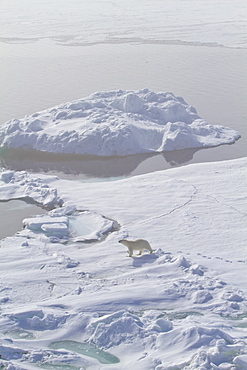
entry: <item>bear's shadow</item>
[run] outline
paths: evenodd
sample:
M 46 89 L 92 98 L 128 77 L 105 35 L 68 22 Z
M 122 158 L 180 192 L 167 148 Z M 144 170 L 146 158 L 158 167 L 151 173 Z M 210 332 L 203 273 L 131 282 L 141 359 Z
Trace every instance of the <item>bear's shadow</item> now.
M 131 257 L 133 260 L 133 267 L 137 268 L 142 266 L 147 263 L 152 263 L 156 261 L 159 256 L 157 254 L 153 253 L 151 254 L 144 254 L 140 256 L 134 255 Z

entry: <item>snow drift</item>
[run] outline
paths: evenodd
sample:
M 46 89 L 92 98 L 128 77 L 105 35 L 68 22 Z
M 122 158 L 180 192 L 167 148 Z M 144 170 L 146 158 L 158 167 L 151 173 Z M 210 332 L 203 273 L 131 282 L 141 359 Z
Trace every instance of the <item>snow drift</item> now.
M 147 89 L 136 91 L 119 91 L 97 92 L 86 98 L 70 102 L 27 116 L 20 120 L 14 119 L 1 126 L 0 131 L 0 146 L 10 148 L 21 148 L 58 153 L 72 153 L 86 155 L 108 156 L 117 155 L 121 156 L 142 153 L 170 151 L 188 148 L 197 148 L 215 146 L 234 143 L 241 135 L 234 130 L 220 125 L 211 125 L 197 115 L 196 109 L 186 103 L 182 97 L 178 97 L 169 92 L 156 93 Z

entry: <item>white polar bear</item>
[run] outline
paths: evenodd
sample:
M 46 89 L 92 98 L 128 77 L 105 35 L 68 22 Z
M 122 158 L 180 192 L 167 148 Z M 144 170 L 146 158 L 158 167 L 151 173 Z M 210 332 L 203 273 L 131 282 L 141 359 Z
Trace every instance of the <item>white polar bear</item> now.
M 141 255 L 144 250 L 147 250 L 151 253 L 149 254 L 153 253 L 153 251 L 148 241 L 143 239 L 132 240 L 122 239 L 123 240 L 119 240 L 118 242 L 124 245 L 128 248 L 129 253 L 129 257 L 131 257 L 133 255 L 133 251 L 136 250 L 140 251 L 139 252 L 138 255 Z

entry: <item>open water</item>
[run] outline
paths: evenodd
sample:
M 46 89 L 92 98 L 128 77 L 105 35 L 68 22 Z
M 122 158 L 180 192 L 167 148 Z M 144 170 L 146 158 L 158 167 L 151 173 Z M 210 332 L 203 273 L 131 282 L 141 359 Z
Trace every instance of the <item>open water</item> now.
M 238 130 L 242 136 L 235 144 L 206 149 L 190 149 L 154 155 L 147 154 L 124 157 L 99 158 L 59 155 L 20 150 L 0 150 L 0 160 L 3 167 L 19 170 L 56 174 L 62 178 L 75 179 L 96 179 L 132 176 L 186 164 L 239 158 L 247 155 L 247 134 L 246 130 L 247 114 L 247 49 L 189 45 L 171 45 L 164 43 L 105 43 L 94 45 L 65 46 L 48 39 L 42 39 L 36 42 L 18 43 L 0 42 L 0 78 L 1 82 L 0 97 L 1 104 L 0 117 L 0 125 L 11 118 L 19 118 L 64 102 L 87 96 L 96 91 L 121 89 L 136 90 L 147 87 L 156 91 L 172 91 L 175 95 L 179 95 L 196 108 L 200 116 L 212 124 L 222 124 Z M 0 211 L 9 227 L 2 224 L 3 236 L 20 229 L 20 220 L 28 216 L 26 207 L 18 206 L 18 211 L 6 203 L 0 203 Z M 29 208 L 29 215 L 34 212 L 34 208 Z
M 175 95 L 179 95 L 196 108 L 200 116 L 213 124 L 223 124 L 239 131 L 242 137 L 237 143 L 203 150 L 190 150 L 171 152 L 158 155 L 140 155 L 122 158 L 82 158 L 71 156 L 32 153 L 23 151 L 1 151 L 0 156 L 3 166 L 17 170 L 27 170 L 35 172 L 55 173 L 62 177 L 105 177 L 134 175 L 190 163 L 231 159 L 247 156 L 247 133 L 246 129 L 247 113 L 246 103 L 247 99 L 247 50 L 222 47 L 179 45 L 171 45 L 159 43 L 107 44 L 72 46 L 59 45 L 48 38 L 32 43 L 0 43 L 1 81 L 0 99 L 1 103 L 0 124 L 12 118 L 19 118 L 61 103 L 87 96 L 96 91 L 120 89 L 136 90 L 147 87 L 156 91 L 172 91 Z

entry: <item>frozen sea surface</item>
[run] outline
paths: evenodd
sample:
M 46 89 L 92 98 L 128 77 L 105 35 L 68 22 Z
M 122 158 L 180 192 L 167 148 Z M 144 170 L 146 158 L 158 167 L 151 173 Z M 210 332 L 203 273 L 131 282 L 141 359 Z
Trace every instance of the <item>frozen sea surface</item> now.
M 190 370 L 200 369 L 245 369 L 247 364 L 246 321 L 247 315 L 246 242 L 246 158 L 214 163 L 196 164 L 116 181 L 90 183 L 62 180 L 56 177 L 30 175 L 26 172 L 2 171 L 0 185 L 2 199 L 11 199 L 29 194 L 30 199 L 58 207 L 43 216 L 30 218 L 23 223 L 27 226 L 16 235 L 1 240 L 0 257 L 1 264 L 0 289 L 0 366 L 17 370 L 21 368 L 80 369 L 109 370 L 112 366 L 117 369 L 162 370 L 174 368 Z M 64 230 L 69 218 L 76 212 L 89 212 L 88 225 L 97 225 L 102 232 L 107 230 L 104 220 L 117 222 L 119 228 L 109 228 L 103 239 L 73 242 L 74 235 L 65 237 Z M 134 239 L 142 237 L 148 240 L 155 251 L 151 254 L 144 252 L 142 256 L 127 257 L 127 248 L 117 242 L 122 238 Z
M 82 369 L 106 370 L 113 369 L 159 370 L 170 369 L 247 369 L 246 319 L 247 315 L 246 296 L 246 158 L 232 161 L 191 165 L 117 181 L 88 183 L 73 182 L 45 176 L 5 170 L 0 182 L 0 199 L 29 198 L 43 205 L 58 208 L 43 217 L 30 217 L 26 229 L 1 241 L 0 254 L 0 367 L 13 370 L 42 368 L 71 370 Z M 208 151 L 216 153 L 214 159 L 225 159 L 224 155 L 243 156 L 246 120 L 246 56 L 245 1 L 120 1 L 70 1 L 7 0 L 0 3 L 1 71 L 1 124 L 12 118 L 19 118 L 61 103 L 78 99 L 97 91 L 122 89 L 137 90 L 148 86 L 155 91 L 172 91 L 197 107 L 199 115 L 215 125 L 220 123 L 244 134 L 236 144 L 193 153 L 184 152 L 181 157 L 166 157 L 174 166 L 183 156 L 186 163 L 192 156 L 211 158 Z M 37 162 L 33 151 L 21 165 L 23 152 L 10 153 L 2 159 L 4 167 L 25 169 L 28 160 L 33 171 L 50 169 L 78 174 L 78 167 L 63 161 L 65 157 L 56 157 L 57 162 L 51 163 L 44 156 Z M 73 235 L 65 234 L 69 213 L 76 208 L 79 213 L 89 212 L 88 226 L 90 231 L 107 232 L 101 239 L 74 242 Z M 118 243 L 119 238 L 148 238 L 155 253 L 128 258 L 126 249 Z M 98 176 L 93 166 L 103 174 L 119 176 L 120 162 L 111 157 L 107 167 L 105 161 L 84 162 L 85 172 Z M 142 171 L 143 157 L 123 157 L 125 173 Z M 99 362 L 106 356 L 121 362 L 107 365 Z M 147 160 L 152 172 L 157 164 L 149 154 Z M 108 222 L 117 222 L 118 228 L 107 228 Z M 63 348 L 51 349 L 52 343 L 59 343 Z M 104 42 L 87 48 L 77 46 Z M 28 226 L 40 224 L 37 231 Z M 85 230 L 80 227 L 75 230 L 83 234 Z
M 64 0 L 41 1 L 33 0 L 11 0 L 1 2 L 0 9 L 1 15 L 0 26 L 1 32 L 0 36 L 3 41 L 11 42 L 28 41 L 34 41 L 40 38 L 52 38 L 57 42 L 69 45 L 108 42 L 122 42 L 139 41 L 175 43 L 221 45 L 233 47 L 247 47 L 246 32 L 246 22 L 247 6 L 244 0 L 233 1 L 229 0 L 202 1 L 188 0 L 137 0 L 133 1 L 127 0 L 110 1 L 102 0 L 87 1 L 71 0 L 69 4 Z

